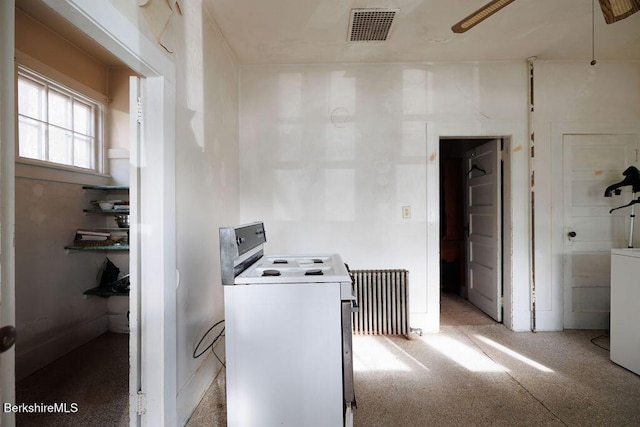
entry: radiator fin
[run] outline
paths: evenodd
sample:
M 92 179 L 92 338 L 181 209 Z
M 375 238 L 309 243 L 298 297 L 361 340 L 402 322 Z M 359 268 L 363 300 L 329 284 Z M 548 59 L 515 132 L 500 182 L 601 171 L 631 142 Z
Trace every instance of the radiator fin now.
M 367 335 L 403 335 L 408 337 L 410 333 L 408 299 L 408 270 L 395 269 L 393 270 L 352 270 L 351 273 L 354 279 L 354 284 L 359 311 L 352 314 L 353 333 Z

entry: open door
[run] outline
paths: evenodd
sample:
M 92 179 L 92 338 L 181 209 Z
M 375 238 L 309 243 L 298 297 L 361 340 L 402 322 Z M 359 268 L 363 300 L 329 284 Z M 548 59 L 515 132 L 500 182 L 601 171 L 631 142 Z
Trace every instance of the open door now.
M 15 325 L 15 250 L 14 246 L 15 220 L 15 110 L 15 73 L 14 54 L 15 6 L 13 1 L 1 1 L 0 6 L 0 168 L 0 255 L 0 323 L 0 327 Z M 0 403 L 15 403 L 15 347 L 11 345 L 11 329 L 3 329 L 5 336 L 0 338 L 7 351 L 0 351 Z M 15 414 L 9 411 L 0 411 L 0 425 L 15 425 Z
M 129 80 L 129 128 L 130 166 L 130 228 L 129 249 L 130 277 L 129 314 L 130 335 L 129 340 L 129 408 L 130 426 L 137 426 L 141 424 L 139 405 L 139 393 L 142 389 L 141 371 L 141 330 L 140 326 L 141 312 L 140 287 L 140 233 L 139 229 L 140 195 L 140 150 L 142 146 L 142 136 L 139 109 L 139 105 L 141 101 L 141 83 L 139 77 L 131 76 Z
M 466 195 L 465 214 L 467 233 L 466 243 L 468 300 L 498 322 L 502 322 L 502 279 L 501 220 L 501 139 L 495 139 L 467 152 L 465 159 Z

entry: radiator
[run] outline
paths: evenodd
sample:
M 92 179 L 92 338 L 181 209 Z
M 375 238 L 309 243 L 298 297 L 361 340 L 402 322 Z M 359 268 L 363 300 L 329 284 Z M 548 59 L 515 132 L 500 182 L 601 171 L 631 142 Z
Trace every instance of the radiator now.
M 359 310 L 352 314 L 353 333 L 368 335 L 403 335 L 409 338 L 410 328 L 409 324 L 408 291 L 408 270 L 352 270 L 351 273 L 354 280 L 355 292 Z

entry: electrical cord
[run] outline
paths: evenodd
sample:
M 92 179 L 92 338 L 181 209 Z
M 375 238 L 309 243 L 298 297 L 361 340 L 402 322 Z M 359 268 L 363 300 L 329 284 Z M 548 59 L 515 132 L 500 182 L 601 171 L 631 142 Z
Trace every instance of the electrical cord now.
M 217 326 L 224 323 L 224 319 L 222 319 L 214 324 L 214 325 L 207 330 L 196 346 L 192 355 L 194 359 L 201 357 L 207 350 L 211 349 L 213 353 L 218 360 L 222 366 L 226 368 L 225 364 L 215 352 L 213 348 L 215 344 L 220 338 L 224 336 L 225 327 L 223 327 L 216 337 L 212 341 L 208 346 L 198 353 L 198 349 L 202 343 L 212 330 Z

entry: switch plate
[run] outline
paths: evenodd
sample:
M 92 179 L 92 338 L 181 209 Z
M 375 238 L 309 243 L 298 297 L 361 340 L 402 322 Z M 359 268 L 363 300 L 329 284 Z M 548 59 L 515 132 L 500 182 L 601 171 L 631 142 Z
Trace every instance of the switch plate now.
M 402 209 L 402 218 L 405 219 L 411 218 L 411 206 L 403 206 Z

